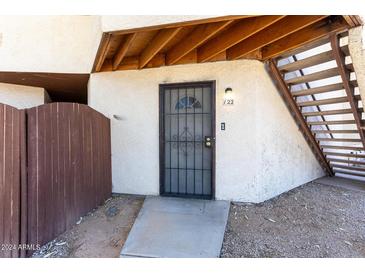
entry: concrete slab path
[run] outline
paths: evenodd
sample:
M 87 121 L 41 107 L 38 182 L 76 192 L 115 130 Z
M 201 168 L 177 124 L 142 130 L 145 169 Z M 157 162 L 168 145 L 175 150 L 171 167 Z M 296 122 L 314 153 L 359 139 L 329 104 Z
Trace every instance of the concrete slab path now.
M 172 258 L 199 258 L 219 257 L 224 235 L 229 212 L 230 204 L 228 201 L 214 201 L 164 197 L 147 197 L 129 234 L 126 242 L 121 251 L 121 257 L 149 257 Z
M 321 184 L 333 186 L 342 188 L 350 190 L 365 192 L 365 182 L 353 179 L 335 176 L 333 177 L 326 177 L 328 176 L 314 180 L 314 181 Z

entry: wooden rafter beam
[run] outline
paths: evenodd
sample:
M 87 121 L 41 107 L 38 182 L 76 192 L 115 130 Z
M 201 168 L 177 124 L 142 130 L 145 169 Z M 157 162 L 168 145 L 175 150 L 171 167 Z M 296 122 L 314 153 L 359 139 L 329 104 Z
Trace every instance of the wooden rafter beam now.
M 344 20 L 347 22 L 350 27 L 354 27 L 361 26 L 363 23 L 360 17 L 361 16 L 351 15 L 343 15 Z
M 167 52 L 166 57 L 166 64 L 171 65 L 176 63 L 183 57 L 187 54 L 201 45 L 212 37 L 216 34 L 221 31 L 228 26 L 234 21 L 232 20 L 228 21 L 217 22 L 208 24 L 199 25 L 194 31 L 181 41 L 175 46 Z
M 241 58 L 253 51 L 254 51 L 264 46 L 274 42 L 290 34 L 302 29 L 327 17 L 328 16 L 323 15 L 313 16 L 308 16 L 299 15 L 295 16 L 287 16 L 272 25 L 268 28 L 264 29 L 256 34 L 246 39 L 232 47 L 227 50 L 227 60 L 233 60 Z
M 299 31 L 293 33 L 266 46 L 262 50 L 262 58 L 265 60 L 278 56 L 286 52 L 302 46 L 308 43 L 314 42 L 316 40 L 320 40 L 324 38 L 329 36 L 330 34 L 340 32 L 346 30 L 348 27 L 347 23 L 341 17 L 331 22 L 326 19 L 303 29 Z
M 97 61 L 94 64 L 93 71 L 99 72 L 101 69 L 103 65 L 106 58 L 108 52 L 110 48 L 110 40 L 112 35 L 108 33 L 104 33 L 102 37 L 101 42 L 99 46 L 98 53 L 95 60 Z
M 283 18 L 285 16 L 262 16 L 260 17 L 256 17 L 244 19 L 235 24 L 231 27 L 226 30 L 221 34 L 214 38 L 198 48 L 198 62 L 204 62 L 209 60 L 218 54 L 233 46 L 238 43 L 260 31 L 274 23 Z
M 134 40 L 136 36 L 136 33 L 134 33 L 126 35 L 125 39 L 120 47 L 118 51 L 113 59 L 113 63 L 112 67 L 114 71 L 115 70 L 118 68 L 126 54 L 131 45 Z
M 160 30 L 157 34 L 143 51 L 140 56 L 139 63 L 139 68 L 141 69 L 146 66 L 157 53 L 183 28 L 179 27 L 178 28 L 166 29 Z
M 333 172 L 323 152 L 312 133 L 301 113 L 301 112 L 293 98 L 289 89 L 281 75 L 279 70 L 273 60 L 269 60 L 267 64 L 267 68 L 270 75 L 276 85 L 284 100 L 289 110 L 299 127 L 309 145 L 324 169 L 329 175 L 333 176 Z
M 353 112 L 353 114 L 356 124 L 358 130 L 362 141 L 363 147 L 365 147 L 365 138 L 364 131 L 362 127 L 361 115 L 358 110 L 358 102 L 359 98 L 354 94 L 354 87 L 350 83 L 350 71 L 346 68 L 345 61 L 345 57 L 343 53 L 340 49 L 339 43 L 339 39 L 336 35 L 332 35 L 330 38 L 331 45 L 337 65 L 344 87 L 350 106 Z

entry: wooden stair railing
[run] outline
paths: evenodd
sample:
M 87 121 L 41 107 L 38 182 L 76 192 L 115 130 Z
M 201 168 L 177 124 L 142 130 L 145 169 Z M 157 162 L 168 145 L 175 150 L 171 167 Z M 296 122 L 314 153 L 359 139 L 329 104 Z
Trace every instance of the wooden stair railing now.
M 361 97 L 355 90 L 358 86 L 354 69 L 350 57 L 348 46 L 345 41 L 340 47 L 340 39 L 346 39 L 348 32 L 337 35 L 333 35 L 302 51 L 293 51 L 292 62 L 280 65 L 280 58 L 272 59 L 267 61 L 266 67 L 278 90 L 303 135 L 322 167 L 328 175 L 342 174 L 360 177 L 365 177 L 365 137 L 362 116 L 364 109 L 359 104 Z M 318 51 L 322 52 L 298 60 L 297 55 L 311 48 L 327 45 Z M 336 79 L 332 81 L 326 81 L 326 85 L 311 85 L 310 83 L 324 79 Z M 327 63 L 336 65 L 332 67 L 328 65 L 326 69 L 318 70 L 321 65 Z M 304 73 L 305 69 L 318 66 L 309 74 Z M 281 59 L 286 59 L 289 55 L 285 53 Z M 342 119 L 332 119 L 338 116 Z M 322 97 L 317 100 L 316 95 Z M 335 82 L 339 78 L 341 82 Z

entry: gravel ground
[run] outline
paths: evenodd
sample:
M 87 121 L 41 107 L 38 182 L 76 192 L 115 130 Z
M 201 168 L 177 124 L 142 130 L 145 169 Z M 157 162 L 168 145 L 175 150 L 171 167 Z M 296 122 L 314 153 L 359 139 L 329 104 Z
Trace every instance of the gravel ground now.
M 231 205 L 229 218 L 220 257 L 357 257 L 365 257 L 365 193 L 316 183 L 309 183 L 270 200 L 259 204 L 235 203 Z
M 58 237 L 54 240 L 41 247 L 41 249 L 33 254 L 33 257 L 68 258 L 68 257 L 79 258 L 85 257 L 88 258 L 95 258 L 100 257 L 105 258 L 118 257 L 122 247 L 143 203 L 144 198 L 140 196 L 126 195 L 115 195 L 104 204 L 93 211 L 79 221 L 75 226 Z

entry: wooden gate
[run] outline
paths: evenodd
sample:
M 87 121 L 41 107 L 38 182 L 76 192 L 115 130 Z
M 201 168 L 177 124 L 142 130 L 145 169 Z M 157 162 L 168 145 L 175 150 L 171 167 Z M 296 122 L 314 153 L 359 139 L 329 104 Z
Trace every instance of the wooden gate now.
M 5 250 L 0 252 L 0 257 L 16 257 L 30 255 L 38 245 L 43 245 L 74 225 L 80 218 L 111 196 L 111 155 L 110 120 L 88 106 L 74 103 L 53 103 L 21 111 L 5 105 L 0 105 L 0 220 L 0 244 L 5 244 Z M 19 244 L 28 244 L 19 249 Z
M 21 152 L 24 148 L 22 140 L 25 140 L 24 135 L 25 126 L 24 111 L 19 110 L 8 105 L 0 104 L 0 224 L 0 257 L 19 257 L 20 253 L 18 246 L 23 240 L 21 229 L 21 197 L 23 189 L 21 183 L 21 175 L 22 171 L 21 164 L 22 160 L 25 160 Z M 23 171 L 23 176 L 25 175 Z
M 34 244 L 44 244 L 71 227 L 85 214 L 102 203 L 111 196 L 111 158 L 110 135 L 110 120 L 86 105 L 71 103 L 54 103 L 44 105 L 27 110 L 28 128 L 27 132 L 28 154 L 28 242 Z

